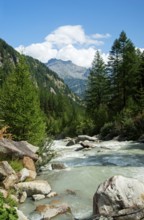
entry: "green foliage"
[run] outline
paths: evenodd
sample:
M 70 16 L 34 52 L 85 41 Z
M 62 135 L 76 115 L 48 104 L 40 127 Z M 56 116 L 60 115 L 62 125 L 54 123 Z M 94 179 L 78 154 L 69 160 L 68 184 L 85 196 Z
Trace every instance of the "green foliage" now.
M 87 134 L 92 135 L 94 130 L 94 124 L 93 120 L 89 117 L 85 117 L 87 116 L 83 117 L 82 117 L 78 123 L 76 124 L 75 129 L 76 135 Z
M 104 136 L 105 137 L 110 134 L 113 133 L 114 129 L 114 123 L 110 122 L 107 123 L 106 122 L 102 128 L 101 127 L 100 133 L 103 139 Z
M 100 129 L 108 119 L 108 110 L 107 106 L 109 99 L 109 83 L 108 76 L 106 70 L 106 66 L 99 52 L 97 51 L 92 64 L 92 67 L 89 78 L 88 79 L 88 87 L 86 93 L 86 97 L 85 97 L 87 113 L 90 115 L 93 121 L 94 126 L 94 130 L 95 132 L 99 132 Z
M 9 161 L 9 162 L 12 168 L 17 172 L 18 172 L 23 169 L 23 165 L 22 160 L 16 159 L 12 160 Z
M 95 119 L 94 117 L 95 121 L 94 119 L 95 125 L 95 131 L 98 133 L 103 125 L 108 121 L 108 111 L 106 106 L 104 105 L 100 105 L 99 108 L 98 107 L 95 111 Z
M 50 139 L 47 139 L 44 145 L 39 148 L 38 154 L 41 159 L 42 160 L 37 160 L 36 164 L 36 168 L 38 172 L 40 168 L 40 167 L 45 165 L 49 163 L 52 158 L 56 155 L 55 151 L 51 149 L 52 143 L 52 139 L 48 138 Z
M 88 114 L 90 114 L 95 125 L 94 129 L 97 133 L 100 130 L 102 136 L 106 136 L 110 134 L 111 136 L 118 135 L 128 139 L 135 139 L 139 137 L 144 131 L 143 120 L 144 98 L 144 52 L 142 53 L 136 49 L 131 40 L 127 38 L 126 34 L 123 30 L 120 34 L 119 38 L 115 40 L 112 46 L 107 66 L 105 66 L 100 57 L 100 54 L 97 52 L 93 62 L 92 67 L 88 81 L 88 85 L 86 97 L 86 105 Z
M 108 78 L 106 72 L 106 66 L 99 52 L 97 51 L 93 61 L 92 67 L 88 80 L 88 87 L 86 91 L 86 95 L 85 99 L 86 103 L 86 106 L 88 113 L 92 115 L 92 117 L 96 117 L 93 115 L 95 115 L 96 109 L 98 109 L 100 105 L 105 104 L 107 103 L 108 99 Z
M 126 34 L 123 30 L 120 34 L 119 38 L 115 40 L 110 53 L 109 62 L 108 68 L 111 82 L 111 88 L 110 86 L 111 92 L 110 107 L 113 111 L 113 115 L 116 114 L 121 111 L 126 107 L 129 98 L 130 98 L 134 101 L 135 101 L 137 90 L 137 84 L 139 80 L 139 58 L 138 58 L 136 50 L 133 44 L 130 39 L 127 38 Z
M 30 74 L 26 65 L 23 58 L 20 58 L 20 60 L 14 72 L 9 75 L 6 82 L 4 83 L 1 91 L 1 95 L 0 99 L 1 103 L 1 107 L 3 110 L 1 117 L 4 119 L 6 124 L 10 127 L 9 129 L 16 141 L 17 140 L 26 140 L 33 144 L 40 144 L 44 137 L 45 133 L 45 125 L 43 116 L 40 107 L 38 95 L 35 87 L 32 82 L 30 78 Z
M 12 199 L 8 198 L 4 198 L 1 192 L 0 195 L 0 219 L 3 220 L 17 220 L 18 218 L 16 210 L 14 207 L 16 205 Z

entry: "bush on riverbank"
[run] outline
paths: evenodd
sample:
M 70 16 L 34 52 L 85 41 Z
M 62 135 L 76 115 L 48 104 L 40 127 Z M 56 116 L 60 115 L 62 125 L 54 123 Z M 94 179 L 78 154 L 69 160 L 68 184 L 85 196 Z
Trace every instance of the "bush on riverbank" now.
M 18 216 L 15 208 L 13 207 L 16 206 L 16 204 L 10 197 L 4 198 L 2 193 L 0 193 L 0 219 L 3 220 L 17 220 L 18 218 Z
M 140 136 L 142 136 L 144 132 L 144 112 L 138 114 L 134 117 L 122 114 L 118 116 L 117 115 L 116 121 L 112 122 L 105 123 L 103 127 L 102 127 L 100 131 L 100 136 L 101 134 L 102 139 L 107 139 L 105 138 L 109 137 L 109 139 L 114 138 L 112 137 L 118 136 L 122 139 L 131 140 L 138 140 Z

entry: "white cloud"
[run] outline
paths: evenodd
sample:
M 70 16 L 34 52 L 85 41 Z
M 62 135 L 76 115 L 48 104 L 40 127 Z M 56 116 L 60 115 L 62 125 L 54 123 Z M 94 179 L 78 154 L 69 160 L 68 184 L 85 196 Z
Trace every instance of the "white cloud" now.
M 142 52 L 144 52 L 144 48 L 137 48 Z
M 36 43 L 25 47 L 25 46 L 21 45 L 15 49 L 20 52 L 26 55 L 28 55 L 40 60 L 42 62 L 46 63 L 49 59 L 54 58 L 56 58 L 64 60 L 70 60 L 74 63 L 81 66 L 90 67 L 94 57 L 94 55 L 97 49 L 96 47 L 103 45 L 104 43 L 102 39 L 110 37 L 109 33 L 105 34 L 98 34 L 98 33 L 91 35 L 86 35 L 84 30 L 81 25 L 70 26 L 72 25 L 67 25 L 65 26 L 61 26 L 45 37 L 45 41 L 42 43 Z M 106 60 L 106 55 L 102 53 L 102 55 Z
M 73 46 L 73 45 L 70 44 L 66 46 L 59 50 L 56 58 L 64 60 L 70 60 L 77 65 L 81 66 L 90 67 L 94 57 L 95 53 L 96 50 L 94 48 L 90 47 L 86 49 L 85 48 L 83 49 L 78 49 Z
M 108 38 L 112 36 L 108 33 L 104 34 L 100 34 L 96 33 L 98 34 L 93 34 L 92 36 L 97 39 L 99 39 Z

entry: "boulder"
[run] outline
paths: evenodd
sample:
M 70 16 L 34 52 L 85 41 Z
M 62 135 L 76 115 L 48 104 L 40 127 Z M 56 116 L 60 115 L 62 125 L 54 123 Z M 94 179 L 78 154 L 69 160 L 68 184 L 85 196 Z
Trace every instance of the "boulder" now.
M 29 220 L 24 214 L 22 211 L 16 208 L 15 208 L 17 212 L 18 218 L 18 220 Z
M 29 179 L 30 180 L 35 180 L 35 179 L 37 175 L 38 174 L 34 171 L 26 169 L 28 168 L 24 168 L 19 172 L 18 176 L 19 174 L 19 179 L 21 182 L 25 181 L 28 177 Z
M 7 161 L 4 161 L 0 162 L 0 181 L 2 181 L 8 176 L 12 174 L 15 174 L 15 172 L 12 168 Z
M 41 194 L 34 194 L 36 195 L 32 195 L 33 200 L 36 201 L 41 200 L 45 198 L 45 195 Z
M 57 196 L 57 193 L 55 192 L 51 192 L 45 197 L 50 198 Z
M 27 168 L 23 168 L 19 173 L 19 178 L 21 182 L 25 181 L 28 176 L 29 178 L 29 170 Z
M 70 212 L 70 208 L 67 204 L 63 203 L 62 204 L 50 205 L 51 204 L 40 205 L 36 207 L 36 212 L 37 212 L 43 216 L 43 219 L 48 220 L 46 219 L 51 219 L 56 216 L 60 214 L 63 214 L 67 212 Z
M 94 144 L 88 141 L 82 141 L 84 142 L 80 142 L 81 146 L 84 148 L 94 148 L 96 146 Z
M 19 194 L 19 201 L 20 203 L 24 203 L 27 197 L 27 193 L 24 191 L 20 193 Z
M 24 156 L 23 161 L 23 166 L 29 170 L 36 171 L 35 165 L 34 162 L 30 157 Z
M 110 216 L 117 220 L 134 220 L 138 219 L 139 220 L 143 218 L 144 218 L 144 183 L 136 179 L 129 178 L 118 175 L 119 176 L 114 176 L 108 179 L 103 183 L 99 186 L 93 198 L 93 215 L 95 216 L 99 215 L 106 216 L 104 217 Z
M 29 170 L 29 178 L 28 176 L 29 180 L 35 180 L 37 175 L 37 173 L 35 171 Z
M 14 186 L 14 184 L 18 182 L 18 178 L 16 174 L 12 174 L 8 176 L 7 176 L 3 182 L 3 184 L 6 190 L 7 189 L 8 190 L 10 188 Z
M 61 169 L 65 169 L 66 168 L 64 164 L 60 163 L 52 163 L 51 166 L 53 170 L 57 169 L 57 170 Z
M 36 160 L 38 159 L 38 155 L 35 154 L 28 146 L 25 141 L 21 141 L 17 142 L 9 139 L 2 138 L 1 140 L 0 138 L 0 152 L 4 153 L 5 154 L 10 154 L 8 155 L 12 154 L 14 157 L 14 155 L 20 158 L 22 158 L 24 156 L 28 156 L 33 159 Z
M 144 134 L 140 136 L 138 140 L 139 142 L 144 143 Z
M 79 135 L 77 138 L 76 142 L 83 141 L 87 141 L 85 140 L 90 141 L 98 141 L 98 138 L 97 137 L 93 137 L 86 135 Z
M 39 149 L 40 148 L 31 144 L 26 141 L 21 141 L 21 143 L 25 146 L 31 151 L 34 153 L 37 153 Z
M 66 145 L 67 146 L 71 146 L 75 145 L 75 141 L 76 140 L 72 139 L 71 140 L 70 139 Z
M 21 190 L 26 191 L 28 196 L 32 196 L 34 194 L 44 194 L 44 195 L 49 193 L 51 190 L 51 188 L 47 181 L 41 180 L 33 180 L 35 181 L 23 182 L 19 183 L 15 185 L 16 189 L 17 189 Z

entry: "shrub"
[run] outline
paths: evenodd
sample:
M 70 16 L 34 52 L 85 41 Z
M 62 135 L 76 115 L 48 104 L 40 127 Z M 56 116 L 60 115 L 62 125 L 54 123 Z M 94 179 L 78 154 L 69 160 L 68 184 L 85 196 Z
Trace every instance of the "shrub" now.
M 100 133 L 102 137 L 104 137 L 110 134 L 114 131 L 114 123 L 110 122 L 107 123 L 106 122 L 102 128 L 101 127 Z
M 23 170 L 23 164 L 21 160 L 17 159 L 9 161 L 10 164 L 13 169 L 17 172 L 19 172 L 22 168 Z
M 17 220 L 18 218 L 16 210 L 14 207 L 15 203 L 15 202 L 11 200 L 13 199 L 6 198 L 6 199 L 4 198 L 2 193 L 0 193 L 0 219 L 3 220 Z

